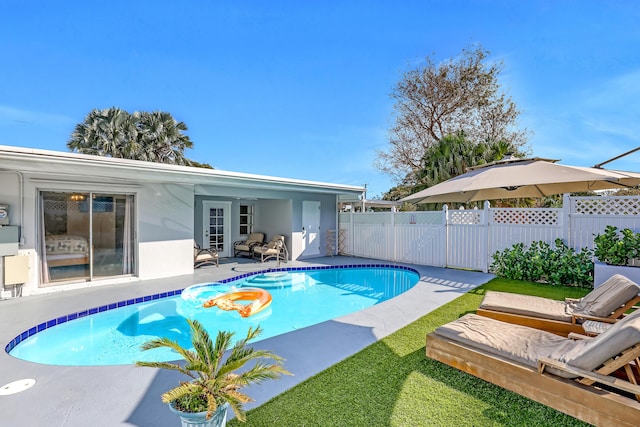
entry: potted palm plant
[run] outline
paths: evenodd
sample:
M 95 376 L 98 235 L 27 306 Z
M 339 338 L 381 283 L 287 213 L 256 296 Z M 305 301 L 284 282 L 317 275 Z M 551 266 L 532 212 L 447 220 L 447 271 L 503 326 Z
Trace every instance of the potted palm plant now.
M 619 231 L 615 226 L 608 225 L 603 233 L 599 234 L 594 237 L 594 243 L 595 245 L 594 254 L 597 259 L 594 263 L 594 287 L 597 287 L 614 274 L 621 274 L 634 281 L 640 284 L 640 264 L 638 259 L 640 256 L 640 233 L 637 233 L 630 229 L 626 228 Z
M 182 357 L 184 363 L 137 361 L 136 366 L 160 368 L 181 372 L 192 379 L 181 383 L 178 386 L 162 394 L 162 401 L 169 404 L 170 409 L 180 415 L 183 427 L 190 426 L 225 427 L 227 407 L 231 407 L 239 421 L 245 422 L 246 416 L 242 405 L 253 400 L 239 391 L 243 386 L 259 383 L 267 379 L 276 379 L 282 374 L 291 374 L 282 367 L 283 359 L 269 351 L 257 350 L 247 346 L 248 342 L 258 336 L 263 331 L 258 327 L 249 329 L 246 337 L 233 344 L 234 332 L 219 331 L 214 344 L 205 328 L 198 320 L 187 320 L 191 330 L 192 350 L 182 347 L 175 341 L 165 338 L 154 339 L 142 344 L 142 350 L 146 350 L 164 347 L 172 349 Z M 250 361 L 256 362 L 253 366 L 238 372 L 242 368 Z M 264 363 L 270 359 L 274 363 Z

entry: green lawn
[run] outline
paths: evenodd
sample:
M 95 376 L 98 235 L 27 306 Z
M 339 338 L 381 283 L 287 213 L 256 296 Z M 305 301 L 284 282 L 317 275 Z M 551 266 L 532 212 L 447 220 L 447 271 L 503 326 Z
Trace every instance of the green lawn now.
M 571 417 L 425 357 L 425 335 L 437 327 L 476 309 L 486 290 L 498 290 L 543 296 L 551 298 L 580 297 L 587 293 L 587 289 L 560 287 L 500 279 L 495 279 L 481 287 L 460 297 L 358 353 L 307 380 L 248 413 L 247 422 L 243 424 L 234 419 L 227 424 L 232 427 L 244 426 L 403 426 L 583 426 L 588 425 Z

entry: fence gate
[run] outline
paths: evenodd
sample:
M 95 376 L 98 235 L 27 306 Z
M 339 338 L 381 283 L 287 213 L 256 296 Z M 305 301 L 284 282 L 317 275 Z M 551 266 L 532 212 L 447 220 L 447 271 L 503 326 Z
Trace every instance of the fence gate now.
M 441 211 L 431 212 L 422 211 L 418 212 L 404 212 L 396 214 L 394 222 L 395 228 L 394 256 L 393 260 L 406 263 L 444 267 L 446 266 L 446 242 L 445 217 Z
M 449 210 L 445 209 L 446 217 L 447 243 L 446 241 L 447 267 L 456 268 L 487 271 L 487 260 L 488 240 L 486 210 Z

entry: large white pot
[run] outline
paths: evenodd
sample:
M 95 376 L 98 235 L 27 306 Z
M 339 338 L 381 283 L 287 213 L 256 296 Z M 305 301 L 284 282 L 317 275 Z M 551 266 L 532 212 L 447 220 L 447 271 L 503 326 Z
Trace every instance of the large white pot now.
M 594 287 L 595 289 L 615 274 L 620 274 L 637 283 L 640 284 L 640 267 L 632 266 L 621 266 L 611 265 L 595 260 L 594 263 Z
M 220 406 L 208 421 L 206 417 L 207 412 L 189 413 L 180 411 L 174 408 L 173 404 L 168 404 L 171 411 L 179 415 L 181 419 L 182 427 L 226 427 L 227 404 Z

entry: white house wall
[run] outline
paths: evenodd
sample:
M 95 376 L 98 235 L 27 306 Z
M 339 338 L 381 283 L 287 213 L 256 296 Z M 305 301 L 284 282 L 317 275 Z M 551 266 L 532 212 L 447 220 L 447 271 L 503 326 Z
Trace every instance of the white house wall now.
M 172 184 L 126 184 L 64 180 L 62 175 L 58 181 L 55 177 L 29 173 L 24 175 L 22 195 L 20 195 L 21 175 L 15 172 L 0 172 L 0 203 L 9 203 L 11 225 L 20 225 L 21 241 L 18 254 L 29 256 L 29 281 L 22 286 L 22 295 L 28 295 L 107 284 L 127 280 L 137 280 L 136 277 L 125 279 L 121 278 L 105 279 L 72 284 L 49 285 L 45 288 L 40 286 L 40 261 L 38 243 L 39 214 L 36 203 L 39 191 L 99 191 L 135 194 L 136 224 L 135 228 L 138 254 L 137 275 L 140 279 L 148 279 L 189 274 L 193 273 L 193 186 Z M 2 272 L 0 267 L 0 285 L 4 285 Z
M 0 146 L 0 202 L 10 205 L 9 222 L 20 227 L 19 254 L 29 256 L 29 279 L 22 287 L 22 294 L 26 295 L 109 284 L 117 282 L 191 274 L 193 270 L 193 239 L 202 238 L 202 200 L 222 200 L 231 202 L 232 242 L 241 238 L 239 234 L 239 206 L 243 203 L 255 205 L 255 231 L 264 231 L 270 237 L 276 234 L 285 234 L 289 248 L 300 246 L 302 201 L 318 201 L 321 205 L 321 249 L 325 246 L 327 231 L 336 228 L 337 195 L 350 198 L 361 195 L 365 188 L 241 173 L 202 169 L 52 151 Z M 134 233 L 135 271 L 130 275 L 72 283 L 54 282 L 40 286 L 40 230 L 39 191 L 68 192 L 92 192 L 125 194 L 134 196 Z M 5 297 L 2 270 L 3 259 L 0 255 L 0 298 Z M 294 260 L 300 251 L 293 250 Z
M 267 200 L 260 200 L 256 202 L 256 217 L 255 230 L 266 234 L 267 241 L 276 235 L 284 235 L 287 248 L 291 250 L 292 214 L 292 204 L 290 200 L 276 200 L 271 199 Z
M 173 184 L 146 184 L 139 191 L 137 204 L 138 210 L 137 214 L 139 251 L 138 272 L 141 279 L 168 277 L 193 273 L 194 202 L 193 186 Z

